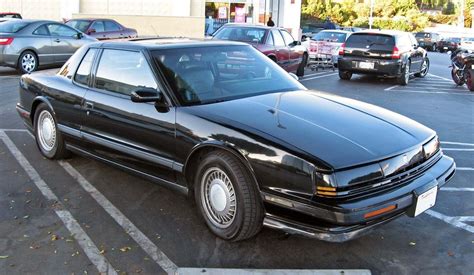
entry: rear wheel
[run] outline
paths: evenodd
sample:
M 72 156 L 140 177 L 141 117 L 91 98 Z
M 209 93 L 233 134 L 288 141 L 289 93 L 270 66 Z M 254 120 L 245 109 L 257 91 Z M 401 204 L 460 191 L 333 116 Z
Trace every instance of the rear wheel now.
M 352 72 L 346 71 L 342 71 L 340 70 L 338 71 L 340 79 L 345 80 L 350 80 L 352 76 Z
M 433 44 L 431 48 L 432 51 L 435 52 L 437 51 L 437 45 L 435 44 Z
M 426 76 L 428 74 L 430 63 L 429 59 L 426 56 L 421 66 L 420 72 L 415 74 L 416 77 L 418 77 L 422 78 Z
M 52 109 L 51 111 L 45 103 L 40 103 L 36 109 L 34 116 L 34 129 L 35 139 L 38 147 L 41 153 L 46 157 L 50 159 L 60 159 L 65 158 L 69 155 L 69 151 L 67 150 L 62 136 L 59 130 L 58 130 L 56 121 L 53 114 Z
M 207 154 L 199 164 L 194 182 L 195 198 L 201 214 L 210 230 L 219 237 L 227 240 L 236 241 L 247 239 L 252 237 L 258 233 L 262 227 L 264 214 L 263 207 L 256 184 L 245 166 L 233 155 L 224 151 L 214 151 Z
M 30 73 L 36 70 L 37 70 L 39 64 L 38 63 L 38 59 L 35 53 L 31 51 L 24 51 L 20 56 L 18 62 L 18 70 L 19 70 L 23 73 Z
M 473 80 L 474 74 L 473 76 L 472 70 L 467 70 L 465 74 L 465 80 L 467 88 L 472 92 L 474 92 L 474 78 Z
M 305 53 L 303 56 L 302 61 L 299 65 L 298 69 L 297 70 L 296 75 L 299 77 L 303 77 L 305 72 L 305 68 L 307 63 L 308 57 L 309 56 Z
M 401 75 L 399 76 L 398 80 L 399 84 L 404 86 L 408 84 L 410 77 L 410 62 L 408 61 L 403 70 Z

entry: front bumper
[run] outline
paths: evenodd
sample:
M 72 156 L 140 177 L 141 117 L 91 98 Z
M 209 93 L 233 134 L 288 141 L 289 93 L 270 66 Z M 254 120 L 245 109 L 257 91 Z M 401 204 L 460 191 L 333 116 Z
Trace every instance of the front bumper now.
M 388 77 L 396 77 L 401 75 L 402 69 L 402 63 L 400 59 L 395 60 L 387 59 L 369 59 L 361 57 L 351 57 L 345 56 L 338 58 L 338 66 L 339 70 L 343 71 L 347 71 L 358 74 L 367 74 L 383 76 Z M 362 69 L 357 66 L 358 62 L 374 62 L 374 69 Z
M 267 214 L 264 220 L 264 225 L 272 228 L 281 229 L 289 233 L 300 234 L 326 241 L 335 242 L 341 242 L 356 238 L 370 231 L 377 226 L 388 222 L 402 215 L 412 213 L 416 194 L 426 190 L 433 186 L 440 188 L 454 176 L 456 166 L 453 159 L 443 155 L 434 165 L 421 176 L 405 185 L 385 193 L 371 197 L 367 197 L 353 201 L 333 203 L 322 203 L 306 202 L 271 193 L 264 193 L 263 197 L 268 206 Z M 386 208 L 394 205 L 396 206 L 394 210 L 369 218 L 363 217 L 367 214 L 377 210 Z

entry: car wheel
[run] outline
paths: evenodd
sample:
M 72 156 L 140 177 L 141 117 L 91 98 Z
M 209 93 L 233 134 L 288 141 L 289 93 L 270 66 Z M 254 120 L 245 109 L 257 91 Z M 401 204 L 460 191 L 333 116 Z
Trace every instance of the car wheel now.
M 62 134 L 58 131 L 57 124 L 52 111 L 48 107 L 45 103 L 41 103 L 37 108 L 35 112 L 34 119 L 34 129 L 35 139 L 38 147 L 41 153 L 46 157 L 50 159 L 61 159 L 66 157 L 69 155 L 69 151 L 66 149 Z
M 18 69 L 23 73 L 30 73 L 38 69 L 38 59 L 35 53 L 31 51 L 24 51 L 20 56 L 18 62 Z
M 299 65 L 298 69 L 297 70 L 296 75 L 299 77 L 303 77 L 305 72 L 305 68 L 307 63 L 308 57 L 309 56 L 305 53 L 303 56 L 302 61 Z
M 201 214 L 210 230 L 222 239 L 233 241 L 237 241 L 251 238 L 259 232 L 263 224 L 264 210 L 256 184 L 245 166 L 235 157 L 231 154 L 223 151 L 215 151 L 206 155 L 200 163 L 196 174 L 194 188 L 196 201 Z
M 459 77 L 456 72 L 454 68 L 451 70 L 451 74 L 452 78 L 456 85 L 460 86 L 464 85 L 465 81 L 464 79 Z
M 469 90 L 469 91 L 474 92 L 474 82 L 473 75 L 471 70 L 467 70 L 465 74 L 465 79 L 466 85 Z
M 398 80 L 399 84 L 404 86 L 408 84 L 410 76 L 410 62 L 408 61 L 403 70 L 401 75 L 399 76 Z
M 343 71 L 339 70 L 338 73 L 339 71 L 339 75 L 340 79 L 345 80 L 350 80 L 352 76 L 352 72 L 347 71 Z
M 426 76 L 428 74 L 430 63 L 429 59 L 426 57 L 423 61 L 420 72 L 415 74 L 416 77 L 418 77 L 422 78 Z

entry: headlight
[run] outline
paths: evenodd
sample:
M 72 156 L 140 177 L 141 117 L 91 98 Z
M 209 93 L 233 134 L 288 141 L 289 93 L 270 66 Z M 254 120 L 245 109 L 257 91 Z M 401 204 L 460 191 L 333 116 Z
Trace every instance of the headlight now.
M 431 140 L 423 146 L 423 150 L 425 158 L 425 159 L 429 159 L 432 156 L 437 153 L 440 148 L 440 144 L 438 136 L 437 136 Z

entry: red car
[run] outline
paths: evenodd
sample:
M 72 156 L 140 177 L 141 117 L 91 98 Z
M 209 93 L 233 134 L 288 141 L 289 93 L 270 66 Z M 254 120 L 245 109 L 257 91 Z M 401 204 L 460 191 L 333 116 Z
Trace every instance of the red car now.
M 119 23 L 114 20 L 110 19 L 73 19 L 66 22 L 65 24 L 99 40 L 113 39 L 136 38 L 138 35 L 135 29 L 125 27 Z
M 214 33 L 213 39 L 239 41 L 249 43 L 261 52 L 277 63 L 288 72 L 296 72 L 296 76 L 303 76 L 305 67 L 308 59 L 308 55 L 306 47 L 302 46 L 300 42 L 295 40 L 289 32 L 284 28 L 260 26 L 258 25 L 236 24 L 226 24 Z
M 0 18 L 5 18 L 18 19 L 22 19 L 22 17 L 19 13 L 11 12 L 0 12 Z

